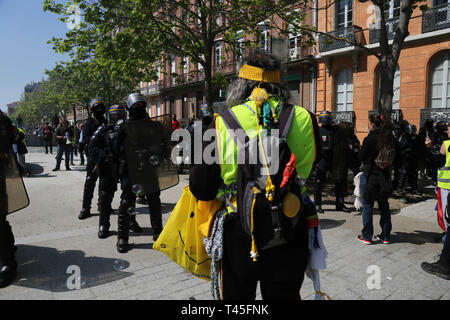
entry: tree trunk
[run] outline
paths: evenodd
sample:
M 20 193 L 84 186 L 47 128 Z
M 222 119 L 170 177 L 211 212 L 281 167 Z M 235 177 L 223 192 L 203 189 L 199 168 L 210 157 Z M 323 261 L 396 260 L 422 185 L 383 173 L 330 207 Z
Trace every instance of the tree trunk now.
M 391 66 L 392 62 L 392 59 L 385 59 L 387 60 L 380 63 L 380 85 L 379 83 L 380 97 L 378 103 L 378 113 L 382 115 L 383 117 L 390 118 L 392 111 L 393 87 L 394 81 L 395 67 Z

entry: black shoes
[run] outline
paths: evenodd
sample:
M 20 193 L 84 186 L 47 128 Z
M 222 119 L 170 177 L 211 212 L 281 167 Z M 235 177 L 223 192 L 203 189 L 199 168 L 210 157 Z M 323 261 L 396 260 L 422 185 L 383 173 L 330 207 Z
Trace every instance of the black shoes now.
M 351 213 L 352 211 L 351 209 L 346 207 L 344 203 L 337 203 L 336 206 L 336 211 L 342 211 L 347 213 Z
M 123 239 L 118 239 L 117 246 L 117 251 L 120 253 L 124 253 L 128 252 L 129 246 L 128 241 Z
M 321 206 L 322 205 L 317 205 L 316 208 L 316 212 L 319 213 L 324 213 L 324 211 Z
M 85 209 L 83 208 L 80 213 L 78 217 L 81 221 L 82 220 L 89 218 L 91 215 L 90 211 L 89 209 Z
M 14 280 L 17 275 L 17 264 L 15 263 L 14 265 L 10 266 L 3 266 L 0 270 L 0 288 L 4 288 L 10 285 Z
M 59 171 L 61 169 L 57 168 L 53 168 L 55 169 L 52 169 L 52 171 Z
M 109 235 L 109 227 L 107 226 L 100 226 L 99 229 L 98 236 L 100 239 L 104 239 L 108 237 Z
M 70 167 L 66 167 L 66 171 L 71 171 L 71 168 Z
M 422 262 L 421 266 L 424 271 L 435 275 L 447 280 L 450 280 L 450 260 L 449 260 L 442 256 L 442 254 L 437 262 L 433 263 Z
M 129 229 L 136 233 L 142 233 L 143 231 L 143 230 L 139 225 L 137 222 L 138 221 L 130 221 L 130 227 Z

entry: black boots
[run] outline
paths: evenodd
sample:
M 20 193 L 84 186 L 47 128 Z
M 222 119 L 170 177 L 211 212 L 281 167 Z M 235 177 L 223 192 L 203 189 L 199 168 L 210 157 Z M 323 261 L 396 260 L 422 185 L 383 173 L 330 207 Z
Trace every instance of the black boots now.
M 102 224 L 99 228 L 98 236 L 100 239 L 104 239 L 108 237 L 109 235 L 109 226 L 102 226 Z
M 10 285 L 14 280 L 17 274 L 17 263 L 14 262 L 12 265 L 8 266 L 0 266 L 1 267 L 0 272 L 0 288 L 4 288 Z
M 342 211 L 346 213 L 349 213 L 353 211 L 351 209 L 346 207 L 344 203 L 344 202 L 337 201 L 336 204 L 336 211 Z
M 117 251 L 120 253 L 127 253 L 129 248 L 128 240 L 123 239 L 119 238 L 117 244 Z
M 422 262 L 421 266 L 423 270 L 427 272 L 435 275 L 447 280 L 450 280 L 450 260 L 446 258 L 441 254 L 440 258 L 437 262 L 433 263 Z
M 80 213 L 78 217 L 81 221 L 82 220 L 89 218 L 91 216 L 90 209 L 83 208 Z

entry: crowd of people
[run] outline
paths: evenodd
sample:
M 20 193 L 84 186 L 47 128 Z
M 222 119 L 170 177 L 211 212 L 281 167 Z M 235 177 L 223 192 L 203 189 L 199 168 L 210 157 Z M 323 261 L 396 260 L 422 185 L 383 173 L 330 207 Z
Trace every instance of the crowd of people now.
M 450 124 L 428 120 L 418 134 L 415 126 L 402 119 L 392 121 L 378 114 L 369 116 L 369 133 L 361 144 L 356 135 L 354 123 L 344 122 L 334 123 L 330 111 L 323 111 L 318 117 L 304 108 L 287 104 L 289 94 L 281 83 L 280 73 L 281 62 L 270 54 L 255 51 L 244 60 L 237 80 L 229 85 L 227 101 L 229 109 L 221 115 L 216 115 L 207 107 L 202 110 L 203 130 L 213 129 L 217 136 L 213 141 L 219 162 L 211 163 L 204 161 L 192 164 L 189 173 L 189 190 L 200 202 L 220 201 L 224 204 L 218 212 L 211 212 L 210 229 L 220 226 L 208 240 L 215 247 L 220 247 L 220 285 L 214 282 L 215 288 L 221 288 L 218 298 L 254 300 L 258 281 L 263 299 L 300 299 L 300 291 L 309 262 L 310 252 L 321 246 L 316 237 L 320 234 L 319 213 L 323 213 L 322 192 L 330 173 L 334 186 L 336 211 L 350 212 L 355 209 L 346 206 L 344 198 L 347 194 L 347 183 L 349 171 L 356 177 L 362 204 L 362 231 L 355 239 L 368 245 L 378 241 L 387 245 L 391 243 L 392 224 L 389 200 L 395 190 L 400 199 L 406 199 L 407 192 L 418 193 L 418 171 L 430 177 L 437 185 L 444 232 L 450 219 L 446 215 L 446 200 L 450 190 Z M 58 171 L 64 156 L 66 171 L 73 162 L 74 147 L 87 155 L 86 176 L 79 220 L 90 218 L 95 185 L 99 182 L 99 219 L 98 238 L 104 239 L 110 236 L 110 216 L 113 211 L 111 204 L 119 184 L 121 188 L 116 250 L 120 253 L 129 252 L 129 232 L 143 232 L 135 217 L 136 200 L 140 197 L 148 204 L 154 242 L 163 232 L 160 191 L 177 183 L 178 175 L 169 184 L 166 179 L 172 171 L 165 172 L 166 185 L 162 185 L 158 175 L 168 162 L 167 151 L 161 146 L 172 146 L 162 122 L 152 120 L 147 113 L 145 97 L 138 93 L 128 95 L 126 105 L 116 104 L 108 107 L 101 99 L 93 99 L 90 105 L 91 116 L 79 127 L 72 127 L 63 119 L 54 130 L 46 123 L 41 132 L 50 139 L 55 135 L 58 149 L 54 171 Z M 269 161 L 262 143 L 258 152 L 263 154 L 256 163 L 229 161 L 242 153 L 247 160 L 252 157 L 250 146 L 252 141 L 258 145 L 263 140 L 262 131 L 271 132 L 277 128 L 281 132 L 279 150 L 279 171 L 269 174 Z M 434 263 L 422 263 L 423 270 L 450 280 L 450 239 L 446 236 L 440 259 Z M 14 277 L 17 265 L 10 255 L 16 249 L 9 235 L 7 241 L 0 240 L 0 252 L 7 250 L 10 258 L 1 261 L 0 285 L 8 285 Z M 374 235 L 373 211 L 375 201 L 379 206 L 381 234 Z M 11 145 L 24 141 L 21 133 L 12 129 L 13 140 L 9 139 Z M 181 128 L 174 115 L 169 121 L 169 132 Z M 307 182 L 313 180 L 314 184 L 313 199 L 308 193 Z M 7 220 L 5 212 L 0 213 L 2 224 Z M 244 137 L 235 134 L 235 130 L 244 130 Z M 2 115 L 2 123 L 7 123 L 6 117 Z M 25 160 L 17 157 L 18 164 Z M 208 145 L 202 140 L 204 150 Z

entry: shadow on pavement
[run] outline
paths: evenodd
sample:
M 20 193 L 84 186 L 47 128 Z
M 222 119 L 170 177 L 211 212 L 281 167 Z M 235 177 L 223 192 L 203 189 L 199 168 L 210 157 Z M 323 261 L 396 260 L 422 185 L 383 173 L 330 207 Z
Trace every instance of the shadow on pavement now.
M 133 273 L 122 271 L 130 266 L 127 261 L 119 259 L 98 257 L 86 257 L 84 251 L 76 250 L 59 251 L 54 248 L 42 247 L 30 245 L 18 245 L 16 256 L 18 264 L 18 275 L 14 284 L 18 286 L 32 288 L 54 292 L 61 292 L 72 291 L 69 284 L 77 283 L 75 270 L 70 268 L 79 267 L 79 273 L 78 280 L 81 285 L 81 289 L 105 284 L 131 276 Z
M 171 213 L 173 210 L 176 204 L 162 203 L 161 208 L 162 215 L 163 214 Z M 136 214 L 140 214 L 138 215 L 145 214 L 149 214 L 149 212 L 148 205 L 140 205 L 140 207 L 137 207 L 136 210 Z
M 413 233 L 397 232 L 392 233 L 390 238 L 393 243 L 408 243 L 412 244 L 421 245 L 427 243 L 437 243 L 437 240 L 443 237 L 441 233 L 432 232 L 428 232 L 415 230 Z
M 347 221 L 345 220 L 338 220 L 324 219 L 320 219 L 320 227 L 323 230 L 330 229 L 338 227 L 342 225 Z M 320 218 L 320 216 L 318 217 Z

